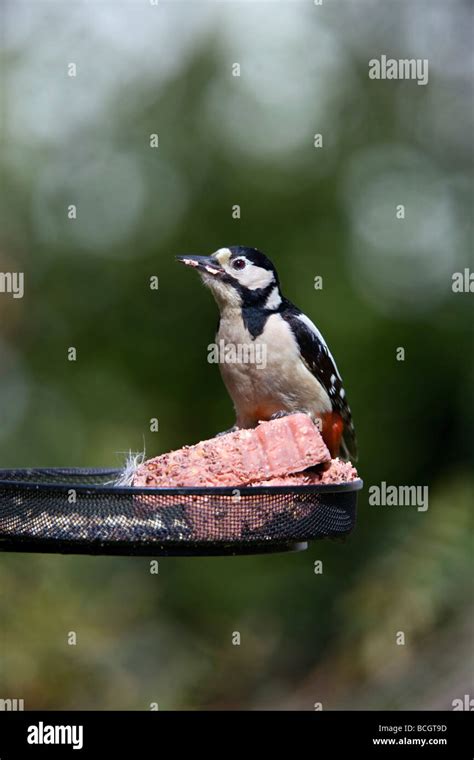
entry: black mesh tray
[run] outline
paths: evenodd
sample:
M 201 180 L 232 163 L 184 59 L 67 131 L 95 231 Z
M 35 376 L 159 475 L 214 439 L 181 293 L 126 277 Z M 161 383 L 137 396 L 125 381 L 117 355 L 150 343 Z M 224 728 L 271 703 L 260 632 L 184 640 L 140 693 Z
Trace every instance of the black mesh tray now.
M 340 484 L 287 487 L 196 488 L 137 488 L 112 485 L 121 472 L 115 470 L 74 468 L 70 469 L 30 469 L 0 470 L 0 551 L 29 551 L 63 553 L 169 556 L 258 553 L 306 549 L 308 540 L 347 535 L 355 525 L 357 492 L 363 485 L 361 480 Z

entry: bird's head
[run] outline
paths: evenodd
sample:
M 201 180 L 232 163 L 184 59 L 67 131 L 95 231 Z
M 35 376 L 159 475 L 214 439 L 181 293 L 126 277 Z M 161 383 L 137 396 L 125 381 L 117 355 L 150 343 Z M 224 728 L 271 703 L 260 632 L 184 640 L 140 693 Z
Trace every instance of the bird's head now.
M 256 249 L 240 246 L 234 246 L 227 248 L 222 248 L 209 256 L 185 255 L 176 257 L 184 264 L 196 268 L 206 286 L 210 288 L 221 310 L 231 307 L 252 306 L 271 309 L 277 309 L 282 300 L 279 288 L 279 282 L 276 270 L 272 263 L 263 253 Z

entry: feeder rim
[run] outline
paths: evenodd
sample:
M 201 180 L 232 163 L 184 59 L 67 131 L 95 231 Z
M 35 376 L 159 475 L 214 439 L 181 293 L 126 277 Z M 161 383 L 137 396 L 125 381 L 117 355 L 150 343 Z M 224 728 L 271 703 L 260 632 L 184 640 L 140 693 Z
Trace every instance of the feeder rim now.
M 73 489 L 79 493 L 114 493 L 131 494 L 143 496 L 155 494 L 187 496 L 196 495 L 224 495 L 233 496 L 237 490 L 240 494 L 267 495 L 309 493 L 331 493 L 359 491 L 363 488 L 363 482 L 361 478 L 340 483 L 313 484 L 294 486 L 228 486 L 222 487 L 212 486 L 190 487 L 143 487 L 106 485 L 74 483 L 36 482 L 29 480 L 6 479 L 2 477 L 8 473 L 20 476 L 37 474 L 57 476 L 62 475 L 74 476 L 105 476 L 116 477 L 121 474 L 121 469 L 97 468 L 9 468 L 0 470 L 0 487 L 7 487 L 12 490 L 20 490 L 49 491 L 66 492 Z

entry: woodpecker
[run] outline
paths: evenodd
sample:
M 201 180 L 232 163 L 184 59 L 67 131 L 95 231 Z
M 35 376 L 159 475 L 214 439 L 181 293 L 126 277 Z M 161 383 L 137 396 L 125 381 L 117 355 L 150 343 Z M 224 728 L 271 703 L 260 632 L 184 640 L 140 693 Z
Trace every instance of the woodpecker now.
M 278 272 L 266 255 L 254 248 L 235 246 L 221 249 L 209 256 L 183 255 L 176 258 L 184 264 L 197 270 L 203 282 L 211 291 L 217 303 L 220 315 L 216 338 L 218 344 L 227 347 L 259 348 L 258 356 L 266 358 L 264 362 L 220 361 L 221 375 L 234 404 L 236 419 L 234 429 L 255 427 L 260 420 L 268 420 L 296 412 L 307 412 L 318 426 L 333 458 L 340 455 L 345 458 L 357 460 L 357 445 L 352 417 L 339 371 L 324 338 L 313 322 L 281 293 Z

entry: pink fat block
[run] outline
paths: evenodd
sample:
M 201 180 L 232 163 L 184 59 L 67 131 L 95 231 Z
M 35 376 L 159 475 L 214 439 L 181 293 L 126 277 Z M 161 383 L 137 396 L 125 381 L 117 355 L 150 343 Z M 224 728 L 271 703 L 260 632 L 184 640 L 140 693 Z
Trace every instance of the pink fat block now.
M 317 428 L 308 415 L 298 413 L 260 424 L 255 429 L 241 430 L 221 436 L 159 456 L 144 463 L 137 468 L 132 485 L 139 487 L 179 487 L 234 486 L 245 485 L 302 471 L 310 467 L 330 461 L 330 454 Z

